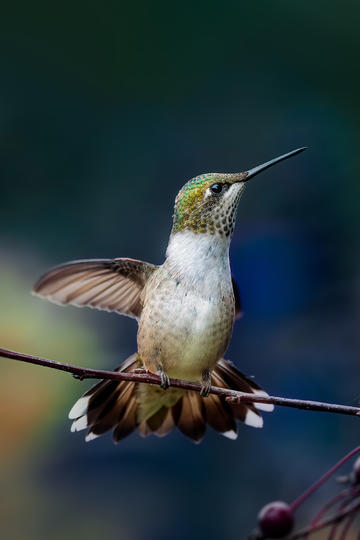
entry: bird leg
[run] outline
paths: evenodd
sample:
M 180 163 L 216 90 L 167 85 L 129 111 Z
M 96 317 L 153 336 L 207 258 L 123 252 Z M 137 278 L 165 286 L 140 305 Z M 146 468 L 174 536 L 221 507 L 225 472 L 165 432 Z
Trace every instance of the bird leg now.
M 169 388 L 170 384 L 170 379 L 168 375 L 166 374 L 161 365 L 158 365 L 158 370 L 157 368 L 156 374 L 160 377 L 161 381 L 160 387 L 165 390 L 166 390 Z
M 202 397 L 206 397 L 210 394 L 211 386 L 211 376 L 209 368 L 202 371 L 202 382 L 201 386 L 200 395 Z

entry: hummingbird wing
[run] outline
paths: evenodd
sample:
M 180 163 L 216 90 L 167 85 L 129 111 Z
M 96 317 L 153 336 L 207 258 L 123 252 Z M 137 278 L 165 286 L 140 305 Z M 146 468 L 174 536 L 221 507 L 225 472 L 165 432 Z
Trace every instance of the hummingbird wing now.
M 147 280 L 157 266 L 137 260 L 128 258 L 117 258 L 115 259 L 99 259 L 74 261 L 63 264 L 52 269 L 40 278 L 34 287 L 33 292 L 38 295 L 58 304 L 69 304 L 81 307 L 86 306 L 107 311 L 112 311 L 138 319 L 142 310 L 141 293 Z
M 233 289 L 235 304 L 235 320 L 239 319 L 242 315 L 242 306 L 241 299 L 238 287 L 236 282 L 234 276 L 232 276 L 232 281 Z

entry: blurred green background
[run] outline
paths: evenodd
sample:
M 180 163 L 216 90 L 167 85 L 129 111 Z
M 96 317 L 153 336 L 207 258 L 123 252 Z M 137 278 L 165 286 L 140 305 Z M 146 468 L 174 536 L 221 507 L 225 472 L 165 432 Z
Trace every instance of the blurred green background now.
M 268 2 L 80 2 L 11 2 L 1 9 L 0 162 L 1 195 L 0 202 L 0 346 L 85 366 L 113 368 L 136 349 L 136 326 L 134 321 L 111 314 L 54 306 L 28 294 L 39 275 L 51 266 L 75 258 L 127 256 L 161 263 L 171 225 L 172 204 L 177 191 L 187 179 L 207 171 L 233 172 L 246 169 L 299 146 L 308 145 L 309 151 L 258 176 L 243 196 L 231 251 L 232 267 L 242 293 L 245 316 L 236 325 L 228 356 L 245 372 L 252 374 L 271 394 L 358 404 L 360 397 L 359 326 L 359 119 L 360 99 L 358 1 L 306 2 L 284 0 Z M 117 538 L 121 540 L 247 538 L 261 506 L 272 499 L 291 500 L 347 450 L 359 443 L 359 426 L 354 418 L 277 408 L 273 415 L 266 415 L 263 431 L 242 426 L 236 443 L 209 431 L 201 445 L 195 446 L 176 432 L 164 439 L 131 437 L 114 447 L 109 435 L 86 445 L 81 434 L 70 434 L 67 413 L 76 398 L 91 385 L 64 374 L 2 359 L 0 382 L 0 477 L 2 496 L 0 520 L 3 537 L 10 540 Z M 314 511 L 315 505 L 336 487 L 329 485 L 299 517 L 305 521 Z

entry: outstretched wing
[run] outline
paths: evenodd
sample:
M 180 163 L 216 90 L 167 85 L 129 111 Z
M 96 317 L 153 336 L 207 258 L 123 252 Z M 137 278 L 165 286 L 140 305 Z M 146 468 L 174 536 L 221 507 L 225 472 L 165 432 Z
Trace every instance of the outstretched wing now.
M 33 292 L 38 295 L 58 304 L 69 304 L 82 307 L 87 306 L 101 310 L 112 311 L 135 318 L 139 318 L 142 308 L 141 293 L 146 282 L 149 277 L 157 267 L 148 263 L 128 258 L 117 258 L 115 259 L 99 259 L 74 261 L 57 266 L 41 277 L 34 287 Z

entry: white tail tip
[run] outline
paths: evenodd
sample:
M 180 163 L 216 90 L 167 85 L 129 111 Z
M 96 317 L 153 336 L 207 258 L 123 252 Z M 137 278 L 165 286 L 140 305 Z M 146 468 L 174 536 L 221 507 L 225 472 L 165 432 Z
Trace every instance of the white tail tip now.
M 71 432 L 75 432 L 83 430 L 87 428 L 88 426 L 87 420 L 87 416 L 85 415 L 80 418 L 74 421 L 71 426 Z
M 274 405 L 270 403 L 254 403 L 255 408 L 262 411 L 267 412 L 272 412 L 274 409 Z M 261 390 L 254 390 L 255 395 L 267 397 L 269 397 L 269 396 L 265 391 Z
M 69 419 L 76 419 L 84 415 L 87 411 L 88 404 L 90 398 L 88 397 L 82 397 L 76 401 L 69 413 L 68 416 Z
M 228 431 L 220 433 L 227 438 L 231 439 L 232 440 L 236 440 L 238 436 L 238 433 L 232 430 L 230 430 Z
M 263 420 L 261 416 L 260 416 L 250 409 L 249 408 L 244 419 L 245 424 L 256 428 L 262 428 L 263 426 Z
M 100 436 L 95 434 L 91 432 L 85 437 L 85 441 L 87 442 L 91 442 L 90 441 L 95 439 L 99 437 Z

